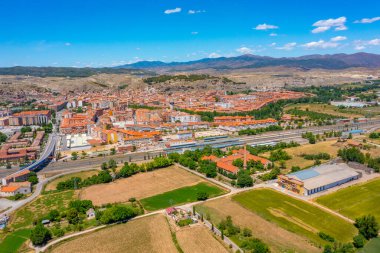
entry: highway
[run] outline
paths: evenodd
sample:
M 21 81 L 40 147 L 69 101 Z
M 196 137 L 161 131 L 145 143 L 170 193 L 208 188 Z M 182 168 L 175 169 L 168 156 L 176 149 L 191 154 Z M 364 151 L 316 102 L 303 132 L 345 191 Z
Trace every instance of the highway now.
M 282 131 L 265 133 L 264 134 L 248 136 L 241 136 L 223 139 L 223 142 L 227 142 L 233 139 L 238 139 L 242 143 L 246 143 L 250 145 L 254 145 L 272 142 L 288 141 L 301 138 L 302 134 L 306 132 L 312 132 L 315 134 L 334 130 L 339 131 L 350 129 L 358 129 L 367 130 L 376 127 L 380 127 L 380 120 L 372 120 L 374 121 L 344 125 L 336 125 L 315 127 L 300 129 Z M 111 159 L 113 159 L 119 163 L 128 162 L 135 162 L 147 160 L 166 153 L 163 149 L 156 149 L 158 150 L 151 151 L 137 152 L 125 154 L 119 154 L 111 156 L 99 157 L 80 159 L 73 161 L 72 160 L 52 162 L 43 169 L 43 172 L 54 171 L 63 171 L 75 168 L 80 168 L 99 167 L 103 162 L 107 162 Z

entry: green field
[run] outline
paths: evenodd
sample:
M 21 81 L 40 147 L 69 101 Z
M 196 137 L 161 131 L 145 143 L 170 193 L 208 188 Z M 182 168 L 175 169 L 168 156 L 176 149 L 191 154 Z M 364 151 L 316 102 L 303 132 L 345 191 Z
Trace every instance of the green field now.
M 15 212 L 11 221 L 10 225 L 13 229 L 17 229 L 21 228 L 30 227 L 32 226 L 33 220 L 40 218 L 47 214 L 50 210 L 55 209 L 61 211 L 65 210 L 69 202 L 77 198 L 74 191 L 64 191 L 66 192 L 61 192 L 43 195 L 38 198 L 29 204 L 21 208 Z
M 350 223 L 319 208 L 300 200 L 298 200 L 287 195 L 268 189 L 258 189 L 236 195 L 232 198 L 244 207 L 256 213 L 268 221 L 273 222 L 290 231 L 308 238 L 315 243 L 322 246 L 328 242 L 322 240 L 317 234 L 319 232 L 324 232 L 334 237 L 337 241 L 344 242 L 348 242 L 352 240 L 353 236 L 357 234 L 356 228 Z
M 380 252 L 380 238 L 374 238 L 367 243 L 364 248 L 358 251 L 358 253 L 376 253 Z
M 155 211 L 153 210 L 163 209 L 171 206 L 197 201 L 197 192 L 207 192 L 209 195 L 209 197 L 214 197 L 225 193 L 225 191 L 218 187 L 207 183 L 198 183 L 197 185 L 191 186 L 181 188 L 143 199 L 140 201 L 144 208 L 149 211 Z
M 30 231 L 31 230 L 26 229 L 22 229 L 9 234 L 5 238 L 0 244 L 0 253 L 9 253 L 18 252 L 19 248 L 21 247 L 23 243 L 29 239 Z
M 316 199 L 317 202 L 334 210 L 352 219 L 355 219 L 363 215 L 370 214 L 374 215 L 379 222 L 380 220 L 380 179 L 376 179 L 369 182 L 352 186 L 324 196 L 320 197 Z

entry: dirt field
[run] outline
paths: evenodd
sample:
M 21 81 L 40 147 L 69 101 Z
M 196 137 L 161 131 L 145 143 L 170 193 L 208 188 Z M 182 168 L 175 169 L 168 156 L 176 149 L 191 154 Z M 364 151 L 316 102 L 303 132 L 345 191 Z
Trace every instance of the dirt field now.
M 55 248 L 47 252 L 62 253 L 70 252 L 81 253 L 85 253 L 89 252 L 96 253 L 101 253 L 105 252 L 110 253 L 137 252 L 153 252 L 162 253 L 160 252 L 176 253 L 177 251 L 172 239 L 168 224 L 163 215 L 155 215 L 152 216 L 131 221 L 125 224 L 113 226 L 87 235 L 82 236 L 59 245 Z
M 97 170 L 92 170 L 90 171 L 84 171 L 71 174 L 65 175 L 56 179 L 51 182 L 46 186 L 45 191 L 57 190 L 56 189 L 56 188 L 59 182 L 65 181 L 73 177 L 78 177 L 82 179 L 84 179 L 90 177 L 99 173 L 99 171 Z
M 305 239 L 282 228 L 266 220 L 244 208 L 229 198 L 223 198 L 208 202 L 200 206 L 197 210 L 210 215 L 214 224 L 220 223 L 220 220 L 230 215 L 234 223 L 242 227 L 247 227 L 251 229 L 253 236 L 262 240 L 269 245 L 271 252 L 283 252 L 287 251 L 294 252 L 320 252 L 320 249 L 313 246 Z
M 297 108 L 303 110 L 309 109 L 307 110 L 316 112 L 328 114 L 332 115 L 345 117 L 350 118 L 359 117 L 363 117 L 363 114 L 361 114 L 356 111 L 352 110 L 349 113 L 347 109 L 346 111 L 339 110 L 339 108 L 335 106 L 326 104 L 298 104 L 294 105 L 290 105 L 285 107 L 285 111 L 290 109 Z
M 203 225 L 198 225 L 196 226 L 183 228 L 176 233 L 177 239 L 181 247 L 185 253 L 196 253 L 200 252 L 215 253 L 228 253 L 229 251 L 215 238 L 213 236 L 209 230 Z
M 174 167 L 167 168 L 145 173 L 140 173 L 129 178 L 121 179 L 111 183 L 91 186 L 86 188 L 81 191 L 80 196 L 81 199 L 85 199 L 92 200 L 95 205 L 100 205 L 108 203 L 126 202 L 128 199 L 133 197 L 139 199 L 148 197 L 169 191 L 186 186 L 193 185 L 203 181 L 201 178 L 186 171 L 173 166 Z
M 292 148 L 285 149 L 288 154 L 292 156 L 292 159 L 286 161 L 286 166 L 289 170 L 292 166 L 299 166 L 300 168 L 304 168 L 310 166 L 314 164 L 314 160 L 307 160 L 300 156 L 303 154 L 315 154 L 323 152 L 330 154 L 331 158 L 335 158 L 340 147 L 338 145 L 334 145 L 337 143 L 337 140 L 328 140 L 330 141 L 319 142 L 315 144 L 307 144 Z M 269 152 L 264 154 L 265 157 L 269 157 L 270 153 Z

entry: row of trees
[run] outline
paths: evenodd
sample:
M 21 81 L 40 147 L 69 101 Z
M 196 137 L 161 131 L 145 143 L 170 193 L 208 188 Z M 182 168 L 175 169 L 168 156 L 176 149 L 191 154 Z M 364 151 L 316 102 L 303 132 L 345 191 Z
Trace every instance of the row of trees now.
M 240 130 L 238 133 L 238 135 L 255 135 L 271 131 L 281 131 L 284 129 L 281 126 L 277 125 L 273 125 L 263 128 L 258 128 L 254 129 L 248 128 L 249 129 Z

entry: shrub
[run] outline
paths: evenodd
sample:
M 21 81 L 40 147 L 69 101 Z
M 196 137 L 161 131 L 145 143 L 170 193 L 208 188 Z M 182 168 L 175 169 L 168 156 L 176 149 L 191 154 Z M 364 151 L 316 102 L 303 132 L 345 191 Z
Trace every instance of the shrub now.
M 335 242 L 335 239 L 331 236 L 323 232 L 319 232 L 318 235 L 320 238 L 326 241 L 331 242 Z

